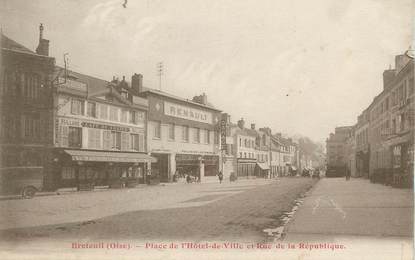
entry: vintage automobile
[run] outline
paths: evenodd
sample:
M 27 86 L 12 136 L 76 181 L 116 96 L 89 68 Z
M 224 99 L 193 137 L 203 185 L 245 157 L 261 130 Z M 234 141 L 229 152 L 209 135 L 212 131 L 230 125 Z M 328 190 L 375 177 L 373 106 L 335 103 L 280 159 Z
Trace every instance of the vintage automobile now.
M 346 167 L 336 166 L 328 166 L 326 172 L 325 176 L 328 177 L 344 177 L 346 172 Z
M 0 195 L 20 195 L 24 198 L 33 198 L 37 192 L 42 190 L 43 186 L 43 167 L 33 167 L 30 166 L 26 167 L 10 167 L 0 168 Z

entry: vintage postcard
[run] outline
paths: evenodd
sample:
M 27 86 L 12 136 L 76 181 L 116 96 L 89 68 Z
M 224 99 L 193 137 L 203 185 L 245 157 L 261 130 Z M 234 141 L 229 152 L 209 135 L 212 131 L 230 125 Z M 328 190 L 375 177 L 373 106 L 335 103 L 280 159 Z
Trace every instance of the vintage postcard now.
M 40 0 L 0 0 L 1 53 L 0 58 L 0 259 L 308 259 L 353 259 L 400 260 L 413 259 L 414 207 L 413 191 L 415 98 L 414 91 L 414 0 Z

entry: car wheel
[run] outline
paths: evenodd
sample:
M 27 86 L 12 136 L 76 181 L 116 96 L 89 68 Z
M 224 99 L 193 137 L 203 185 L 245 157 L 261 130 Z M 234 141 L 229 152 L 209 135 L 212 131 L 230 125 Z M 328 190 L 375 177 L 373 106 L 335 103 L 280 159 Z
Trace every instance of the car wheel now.
M 31 186 L 27 186 L 29 187 L 25 187 L 22 191 L 22 197 L 26 199 L 29 199 L 34 197 L 36 193 L 37 189 Z

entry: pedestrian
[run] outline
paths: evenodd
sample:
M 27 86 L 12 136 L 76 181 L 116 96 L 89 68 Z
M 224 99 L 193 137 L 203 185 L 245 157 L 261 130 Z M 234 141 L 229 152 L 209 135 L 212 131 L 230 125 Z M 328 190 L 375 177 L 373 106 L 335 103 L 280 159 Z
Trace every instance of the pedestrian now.
M 223 175 L 221 171 L 220 171 L 218 175 L 218 177 L 221 185 L 223 179 Z
M 347 168 L 346 171 L 346 181 L 349 181 L 351 173 L 350 174 L 350 169 Z

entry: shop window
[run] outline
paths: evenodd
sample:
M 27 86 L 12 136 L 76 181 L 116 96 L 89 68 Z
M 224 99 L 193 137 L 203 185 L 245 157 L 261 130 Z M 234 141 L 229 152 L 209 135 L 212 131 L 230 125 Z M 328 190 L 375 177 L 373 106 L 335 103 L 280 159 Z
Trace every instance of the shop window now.
M 182 126 L 182 139 L 183 141 L 188 142 L 189 140 L 189 127 L 187 126 Z
M 175 125 L 173 124 L 169 124 L 168 127 L 168 134 L 169 140 L 175 140 Z
M 159 122 L 155 121 L 154 123 L 153 121 L 153 137 L 156 138 L 161 138 L 161 122 Z
M 94 149 L 101 149 L 101 131 L 102 130 L 98 129 L 89 128 L 88 131 L 88 147 Z
M 68 145 L 69 147 L 80 148 L 82 145 L 82 128 L 76 127 L 69 127 L 68 130 L 69 130 L 68 135 Z
M 119 108 L 111 106 L 110 107 L 110 121 L 113 121 L 118 122 L 119 120 Z
M 91 117 L 96 118 L 96 103 L 94 102 L 88 102 L 87 105 L 87 116 Z
M 72 167 L 62 167 L 61 176 L 62 179 L 67 180 L 75 179 L 76 177 L 75 173 L 75 169 Z
M 110 148 L 114 149 L 121 150 L 121 132 L 111 131 L 112 147 Z
M 83 108 L 84 102 L 82 100 L 76 99 L 72 99 L 71 102 L 71 114 L 76 115 L 83 115 Z

